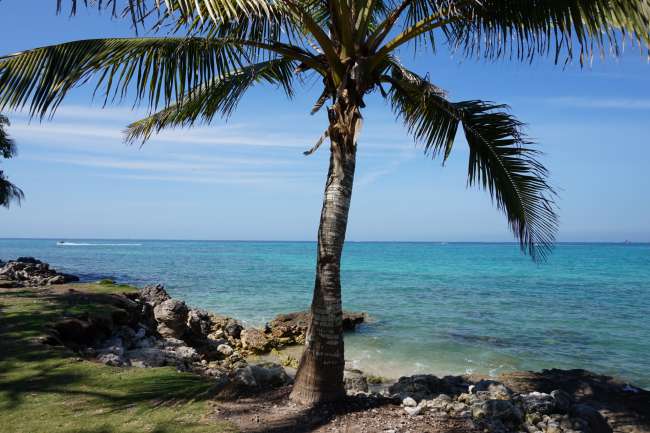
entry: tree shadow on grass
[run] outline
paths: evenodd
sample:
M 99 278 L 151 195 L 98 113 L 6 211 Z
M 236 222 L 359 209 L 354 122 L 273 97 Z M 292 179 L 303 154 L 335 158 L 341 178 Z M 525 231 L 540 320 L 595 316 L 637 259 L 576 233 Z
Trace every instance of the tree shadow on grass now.
M 114 426 L 107 425 L 99 427 L 91 428 L 74 429 L 69 431 L 69 433 L 115 433 L 115 429 Z M 164 425 L 155 425 L 153 429 L 147 431 L 151 433 L 174 433 L 180 431 L 174 427 L 174 428 Z
M 80 359 L 74 352 L 64 346 L 50 346 L 37 341 L 49 324 L 65 316 L 71 309 L 76 312 L 89 308 L 96 310 L 108 309 L 116 305 L 116 296 L 111 294 L 92 294 L 77 292 L 58 294 L 26 289 L 0 293 L 0 388 L 0 410 L 9 410 L 17 408 L 28 394 L 53 394 L 80 396 L 91 398 L 110 410 L 118 410 L 143 403 L 150 407 L 185 401 L 206 399 L 211 396 L 212 383 L 204 378 L 188 373 L 180 373 L 171 368 L 142 369 L 109 367 Z

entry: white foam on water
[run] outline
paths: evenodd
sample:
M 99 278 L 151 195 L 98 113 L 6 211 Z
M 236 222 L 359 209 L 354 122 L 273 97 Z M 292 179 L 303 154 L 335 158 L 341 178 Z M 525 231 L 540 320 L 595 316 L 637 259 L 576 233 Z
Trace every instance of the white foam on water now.
M 57 242 L 57 246 L 142 246 L 142 244 L 138 243 L 85 243 L 65 242 Z

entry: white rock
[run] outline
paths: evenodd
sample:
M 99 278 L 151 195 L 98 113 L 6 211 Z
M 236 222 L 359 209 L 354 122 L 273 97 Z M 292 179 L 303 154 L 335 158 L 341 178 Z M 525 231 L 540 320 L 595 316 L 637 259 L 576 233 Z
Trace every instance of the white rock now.
M 409 397 L 405 397 L 402 402 L 403 406 L 408 407 L 416 407 L 417 405 L 417 403 L 413 398 Z
M 415 416 L 419 415 L 422 411 L 424 406 L 410 407 L 406 406 L 408 407 L 404 407 L 404 409 L 410 417 L 411 416 Z
M 217 351 L 222 354 L 226 356 L 229 356 L 233 354 L 234 350 L 232 347 L 226 344 L 221 344 L 217 347 Z
M 118 355 L 111 353 L 106 353 L 99 356 L 98 359 L 101 362 L 107 365 L 120 367 L 126 365 L 128 365 L 126 360 L 122 357 Z

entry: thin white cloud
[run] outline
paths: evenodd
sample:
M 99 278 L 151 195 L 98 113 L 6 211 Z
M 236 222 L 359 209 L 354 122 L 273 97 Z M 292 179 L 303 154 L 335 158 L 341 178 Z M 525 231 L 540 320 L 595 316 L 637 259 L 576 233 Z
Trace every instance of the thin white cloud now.
M 364 187 L 370 185 L 375 182 L 381 178 L 385 177 L 394 172 L 403 164 L 408 161 L 413 159 L 416 156 L 412 153 L 403 153 L 400 157 L 393 161 L 391 163 L 377 169 L 371 171 L 361 176 L 357 182 L 357 186 Z
M 46 137 L 52 139 L 59 137 L 63 137 L 67 139 L 74 137 L 108 139 L 122 141 L 122 134 L 119 129 L 94 125 L 89 126 L 82 123 L 72 124 L 30 123 L 32 124 L 13 122 L 10 132 L 14 135 L 23 138 L 28 137 Z
M 91 119 L 95 120 L 99 119 L 103 121 L 109 120 L 113 120 L 125 122 L 129 122 L 147 115 L 147 111 L 143 108 L 121 107 L 108 107 L 104 108 L 96 105 L 63 105 L 58 108 L 51 120 L 55 122 L 60 119 L 64 119 L 87 120 Z M 30 117 L 28 112 L 24 111 L 16 111 L 7 113 L 13 118 L 28 121 Z M 38 118 L 34 118 L 31 123 L 39 123 Z
M 650 110 L 650 99 L 616 98 L 597 98 L 575 97 L 556 97 L 544 99 L 546 102 L 553 105 L 576 108 L 601 109 L 628 110 Z
M 210 172 L 217 170 L 230 169 L 239 166 L 262 166 L 266 167 L 284 163 L 284 160 L 256 158 L 206 157 L 200 156 L 173 155 L 169 158 L 164 160 L 150 159 L 136 159 L 132 158 L 126 159 L 108 157 L 88 156 L 70 156 L 66 157 L 52 156 L 33 156 L 25 158 L 31 160 L 61 164 L 67 164 L 80 166 L 127 170 L 151 171 Z
M 272 166 L 293 164 L 297 161 L 291 159 L 269 158 L 261 158 L 257 156 L 244 155 L 236 157 L 224 156 L 212 156 L 201 154 L 172 154 L 168 156 L 176 160 L 195 161 L 199 161 L 208 164 L 240 165 L 255 165 Z
M 31 156 L 24 159 L 56 164 L 80 166 L 93 169 L 92 174 L 96 176 L 141 181 L 156 181 L 231 184 L 251 184 L 290 183 L 301 182 L 317 177 L 315 173 L 294 168 L 288 170 L 286 165 L 282 165 L 283 170 L 277 170 L 277 164 L 284 161 L 276 159 L 255 158 L 207 157 L 180 155 L 166 159 L 146 159 L 120 158 L 104 156 L 71 154 L 67 156 Z
M 296 134 L 289 134 L 269 132 L 262 127 L 239 125 L 226 125 L 228 126 L 198 127 L 186 129 L 178 129 L 165 131 L 155 136 L 150 140 L 149 144 L 163 143 L 208 145 L 274 147 L 283 148 L 306 148 L 311 141 L 311 137 L 302 138 Z M 42 140 L 46 138 L 49 142 L 58 141 L 83 140 L 90 145 L 89 139 L 98 140 L 103 140 L 121 144 L 124 138 L 121 127 L 109 127 L 92 124 L 76 123 L 20 123 L 14 122 L 11 129 L 12 134 L 23 141 L 34 139 Z
M 187 182 L 192 183 L 215 184 L 260 184 L 267 185 L 274 182 L 293 182 L 309 177 L 307 174 L 275 173 L 257 173 L 233 171 L 216 174 L 204 175 L 187 175 L 143 174 L 111 174 L 102 177 L 143 181 Z
M 30 122 L 28 116 L 17 112 L 12 115 L 12 134 L 22 142 L 41 146 L 75 148 L 104 147 L 108 144 L 114 148 L 123 147 L 123 131 L 126 125 L 134 119 L 146 116 L 146 110 L 127 107 L 109 107 L 103 109 L 97 106 L 67 105 L 59 108 L 53 120 L 40 121 L 36 120 Z M 209 125 L 200 125 L 190 128 L 169 129 L 153 136 L 147 145 L 182 145 L 186 144 L 206 146 L 242 146 L 299 149 L 309 149 L 320 135 L 318 125 L 313 133 L 304 130 L 297 133 L 292 126 L 290 133 L 278 129 L 287 120 L 285 116 L 280 115 L 284 122 L 269 124 L 255 124 L 233 123 Z M 393 121 L 390 126 L 381 123 L 375 124 L 361 135 L 360 142 L 363 147 L 373 151 L 400 149 L 413 146 L 412 141 Z M 303 123 L 307 129 L 311 129 L 308 116 Z M 291 125 L 295 125 L 296 116 L 291 116 Z
M 181 171 L 185 170 L 198 171 L 206 171 L 215 169 L 214 165 L 180 162 L 150 161 L 143 160 L 137 161 L 124 160 L 108 158 L 98 158 L 70 157 L 66 158 L 50 157 L 33 157 L 29 159 L 60 164 L 66 164 L 90 167 L 96 167 L 114 169 L 132 170 L 153 171 L 167 171 L 176 170 Z

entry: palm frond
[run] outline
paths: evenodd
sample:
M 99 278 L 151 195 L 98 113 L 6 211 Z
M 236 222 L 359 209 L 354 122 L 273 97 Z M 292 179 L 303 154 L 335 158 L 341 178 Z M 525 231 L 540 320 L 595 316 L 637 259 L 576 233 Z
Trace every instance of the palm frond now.
M 531 143 L 522 132 L 522 124 L 507 112 L 507 106 L 477 100 L 455 103 L 448 101 L 441 90 L 419 76 L 396 65 L 393 69 L 392 76 L 384 78 L 392 85 L 389 95 L 394 111 L 402 118 L 417 142 L 422 143 L 426 153 L 434 156 L 442 152 L 447 159 L 452 149 L 458 127 L 462 125 L 469 148 L 468 185 L 477 185 L 488 191 L 498 208 L 506 214 L 510 227 L 520 242 L 521 248 L 535 259 L 545 259 L 554 241 L 557 228 L 557 217 L 553 200 L 555 193 L 547 181 L 548 172 L 537 158 L 538 152 L 530 147 Z
M 8 208 L 13 201 L 19 204 L 24 197 L 23 192 L 6 178 L 3 171 L 0 170 L 0 206 L 6 207 Z M 0 114 L 0 157 L 7 159 L 13 157 L 16 153 L 15 143 L 7 134 L 6 129 L 10 124 L 9 120 L 4 116 Z
M 650 47 L 650 0 L 455 0 L 456 7 L 451 12 L 459 19 L 453 19 L 445 28 L 447 39 L 453 47 L 462 49 L 467 55 L 485 57 L 491 59 L 508 57 L 531 61 L 535 55 L 554 55 L 556 62 L 565 57 L 567 61 L 577 56 L 582 64 L 596 54 L 605 54 L 608 49 L 614 55 L 618 55 L 624 35 L 646 47 Z
M 69 5 L 70 15 L 77 14 L 79 7 L 94 8 L 98 10 L 110 10 L 113 16 L 130 16 L 136 26 L 154 14 L 171 16 L 178 13 L 184 18 L 190 18 L 196 15 L 202 18 L 213 18 L 222 22 L 230 20 L 241 15 L 240 12 L 249 15 L 268 13 L 272 2 L 264 0 L 133 0 L 57 0 L 57 13 L 62 12 L 65 4 Z
M 202 38 L 117 38 L 78 41 L 40 48 L 0 58 L 0 108 L 22 109 L 27 105 L 32 115 L 44 116 L 54 111 L 72 88 L 87 81 L 97 75 L 96 92 L 102 93 L 106 102 L 123 96 L 133 90 L 135 103 L 145 100 L 150 107 L 157 107 L 183 95 L 191 88 L 203 85 L 248 63 L 242 48 L 234 43 Z
M 8 208 L 13 201 L 19 205 L 24 198 L 24 194 L 23 191 L 10 182 L 8 180 L 0 169 L 0 206 Z
M 130 124 L 125 132 L 127 142 L 146 141 L 155 133 L 169 127 L 190 126 L 199 121 L 207 123 L 211 122 L 215 115 L 219 114 L 224 117 L 228 117 L 233 111 L 244 94 L 251 86 L 263 82 L 281 86 L 287 95 L 291 97 L 293 93 L 292 86 L 293 71 L 296 63 L 292 60 L 282 59 L 276 59 L 244 67 L 190 92 L 178 102 L 146 118 Z
M 274 0 L 102 0 L 57 0 L 57 10 L 61 11 L 64 4 L 69 4 L 71 16 L 76 14 L 79 6 L 91 7 L 101 10 L 110 9 L 113 16 L 131 17 L 135 28 L 145 27 L 145 22 L 155 17 L 150 27 L 157 29 L 170 25 L 174 32 L 182 30 L 208 37 L 208 31 L 213 35 L 233 37 L 237 34 L 242 38 L 258 40 L 279 41 L 281 29 L 287 37 L 292 37 L 302 25 L 300 19 L 287 6 L 287 2 Z M 309 10 L 310 14 L 321 23 L 326 23 L 330 13 L 324 2 L 317 0 L 296 0 L 304 7 Z
M 16 149 L 14 140 L 10 138 L 5 129 L 10 126 L 9 119 L 1 114 L 0 115 L 0 157 L 7 159 L 13 157 L 16 153 Z

